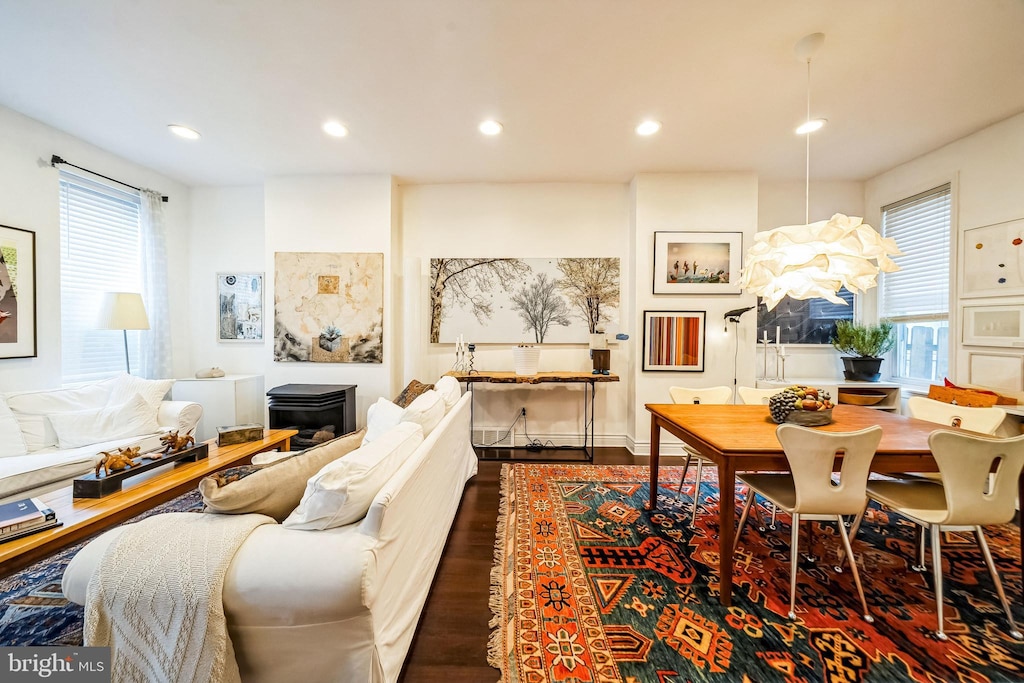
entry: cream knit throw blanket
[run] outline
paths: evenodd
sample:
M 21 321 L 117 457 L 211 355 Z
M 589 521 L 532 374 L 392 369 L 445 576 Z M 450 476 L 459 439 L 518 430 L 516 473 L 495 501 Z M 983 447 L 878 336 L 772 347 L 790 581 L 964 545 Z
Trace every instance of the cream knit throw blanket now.
M 257 526 L 274 522 L 272 518 L 259 514 L 223 515 L 188 513 L 168 513 L 153 516 L 129 526 L 106 552 L 88 583 L 84 635 L 85 645 L 111 647 L 112 681 L 159 681 L 163 683 L 236 683 L 241 679 L 229 637 L 222 599 L 224 577 L 235 552 Z

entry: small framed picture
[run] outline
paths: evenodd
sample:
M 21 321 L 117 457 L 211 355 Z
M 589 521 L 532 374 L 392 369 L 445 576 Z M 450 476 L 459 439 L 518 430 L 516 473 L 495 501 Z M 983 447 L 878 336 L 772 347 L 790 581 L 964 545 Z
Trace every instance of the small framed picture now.
M 973 228 L 965 230 L 960 241 L 961 257 L 961 298 L 970 298 L 1024 295 L 1024 218 L 1001 223 Z
M 36 317 L 35 232 L 13 227 L 0 225 L 0 359 L 33 357 L 37 356 Z
M 740 294 L 739 280 L 742 258 L 742 232 L 685 232 L 655 231 L 653 278 L 653 294 Z
M 644 311 L 643 371 L 704 372 L 705 323 L 706 313 L 702 311 Z
M 264 337 L 263 292 L 264 273 L 217 273 L 218 315 L 218 342 L 262 342 Z
M 962 340 L 964 345 L 1008 347 L 1024 348 L 1024 305 L 997 305 L 995 306 L 965 306 L 963 310 L 963 335 Z
M 969 352 L 968 357 L 968 382 L 994 390 L 1024 391 L 1024 363 L 1020 355 L 1009 355 Z

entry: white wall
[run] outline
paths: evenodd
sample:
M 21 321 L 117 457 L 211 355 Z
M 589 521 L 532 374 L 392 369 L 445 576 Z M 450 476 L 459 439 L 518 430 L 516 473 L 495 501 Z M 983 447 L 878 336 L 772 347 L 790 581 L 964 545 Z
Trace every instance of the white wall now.
M 383 253 L 385 278 L 384 303 L 383 364 L 342 364 L 273 362 L 273 329 L 270 320 L 264 352 L 264 372 L 266 389 L 289 383 L 330 384 L 357 384 L 357 421 L 363 425 L 367 407 L 380 396 L 394 397 L 400 389 L 393 379 L 400 374 L 402 342 L 394 332 L 401 329 L 399 304 L 395 298 L 392 245 L 394 184 L 390 176 L 299 176 L 272 178 L 264 185 L 265 226 L 264 267 L 267 277 L 268 316 L 272 315 L 274 296 L 274 252 L 362 252 Z
M 524 184 L 477 184 L 409 185 L 400 187 L 405 281 L 403 288 L 405 380 L 417 378 L 427 382 L 450 369 L 454 361 L 453 344 L 428 344 L 429 322 L 427 279 L 431 257 L 619 257 L 621 261 L 621 283 L 620 328 L 632 333 L 628 325 L 634 288 L 631 260 L 627 258 L 628 188 L 625 184 L 528 183 Z M 476 404 L 475 427 L 507 430 L 521 407 L 527 407 L 530 436 L 564 443 L 582 431 L 582 389 L 561 387 L 504 388 L 491 386 L 482 389 Z M 597 385 L 595 410 L 597 445 L 624 445 L 631 381 L 628 368 L 629 342 L 612 347 L 611 370 L 622 377 L 619 383 Z M 586 344 L 547 345 L 541 347 L 540 370 L 590 371 L 592 366 Z M 476 369 L 509 370 L 512 366 L 511 343 L 478 345 L 475 360 Z
M 265 254 L 264 199 L 262 186 L 249 187 L 201 187 L 192 189 L 191 243 L 194 245 L 188 279 L 189 308 L 194 327 L 188 361 L 187 376 L 202 368 L 219 367 L 229 374 L 263 374 L 268 358 L 264 345 L 259 343 L 218 342 L 217 337 L 218 306 L 216 276 L 217 272 L 263 272 L 267 281 Z M 264 336 L 269 336 L 273 330 L 272 299 L 265 298 Z
M 633 315 L 631 353 L 635 371 L 635 390 L 629 410 L 636 416 L 628 436 L 636 454 L 648 454 L 650 445 L 650 418 L 643 404 L 669 402 L 668 387 L 675 385 L 698 387 L 733 385 L 735 343 L 740 344 L 736 360 L 736 376 L 740 385 L 753 386 L 755 379 L 753 348 L 756 322 L 753 315 L 743 316 L 737 330 L 738 339 L 734 339 L 732 326 L 725 332 L 724 313 L 729 309 L 754 305 L 757 300 L 751 295 L 652 295 L 652 259 L 654 232 L 661 230 L 743 232 L 744 249 L 751 244 L 758 220 L 758 181 L 755 173 L 639 174 L 632 186 L 633 208 L 629 232 L 635 259 L 635 308 Z M 705 368 L 704 373 L 642 372 L 643 310 L 706 310 Z M 670 446 L 665 452 L 678 452 Z
M 1024 297 L 960 298 L 956 265 L 960 253 L 961 237 L 965 230 L 1024 217 L 1024 113 L 1010 118 L 890 170 L 865 183 L 866 218 L 873 225 L 879 225 L 881 207 L 947 182 L 952 182 L 952 213 L 953 233 L 951 241 L 951 279 L 953 294 L 950 312 L 950 338 L 953 348 L 950 369 L 951 380 L 958 383 L 969 383 L 968 356 L 971 351 L 1021 356 L 1021 351 L 1006 348 L 990 349 L 962 346 L 960 310 L 965 303 L 972 305 L 1024 305 Z
M 806 189 L 804 181 L 781 181 L 777 182 L 760 182 L 758 189 L 758 231 L 769 230 L 780 226 L 805 224 Z M 864 217 L 864 183 L 852 181 L 812 181 L 810 189 L 810 222 L 826 220 L 836 213 Z M 837 380 L 842 378 L 842 365 L 839 353 L 829 345 L 786 345 L 787 359 L 785 365 L 786 380 L 797 380 L 802 378 L 823 380 L 830 379 Z M 757 351 L 757 372 L 760 377 L 764 371 L 764 359 L 760 345 Z M 774 352 L 769 352 L 768 373 L 774 377 L 776 359 Z
M 59 213 L 58 170 L 49 166 L 50 155 L 57 154 L 70 162 L 141 187 L 150 188 L 169 196 L 170 201 L 164 205 L 168 255 L 168 271 L 173 283 L 176 275 L 189 272 L 189 218 L 190 195 L 188 188 L 153 171 L 131 163 L 64 133 L 6 108 L 0 109 L 0 224 L 36 231 L 37 357 L 28 359 L 0 359 L 0 391 L 58 387 L 61 383 Z M 174 376 L 185 374 L 189 365 L 189 341 L 192 323 L 186 286 L 170 287 L 170 301 Z

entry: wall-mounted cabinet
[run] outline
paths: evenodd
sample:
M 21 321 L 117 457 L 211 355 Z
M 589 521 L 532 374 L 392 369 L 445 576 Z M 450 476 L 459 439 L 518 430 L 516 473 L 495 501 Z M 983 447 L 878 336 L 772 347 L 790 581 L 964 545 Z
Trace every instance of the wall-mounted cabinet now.
M 811 386 L 828 391 L 835 403 L 856 405 L 896 413 L 900 413 L 901 397 L 899 384 L 880 382 L 864 382 L 824 380 L 813 379 L 797 379 L 789 381 L 765 380 L 757 380 L 757 388 L 777 388 L 781 389 L 794 385 Z

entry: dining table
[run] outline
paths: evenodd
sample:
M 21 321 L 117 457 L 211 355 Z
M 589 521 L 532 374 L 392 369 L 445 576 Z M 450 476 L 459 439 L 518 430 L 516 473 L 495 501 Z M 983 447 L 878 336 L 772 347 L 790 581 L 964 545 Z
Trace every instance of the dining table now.
M 661 436 L 663 430 L 683 441 L 717 465 L 720 494 L 719 505 L 719 553 L 720 603 L 728 607 L 732 600 L 733 570 L 732 550 L 735 533 L 735 505 L 736 473 L 741 472 L 789 472 L 788 460 L 776 435 L 777 424 L 771 419 L 767 405 L 645 404 L 651 416 L 650 476 L 650 498 L 647 508 L 653 512 L 657 507 Z M 934 431 L 950 427 L 872 408 L 840 404 L 833 407 L 831 423 L 814 429 L 833 432 L 855 431 L 877 425 L 882 428 L 882 436 L 871 465 L 871 471 L 881 474 L 904 472 L 936 472 L 938 468 L 929 448 L 928 437 Z M 1024 501 L 1024 474 L 1019 484 Z M 836 457 L 836 468 L 841 465 L 841 456 Z M 1024 538 L 1020 551 L 1024 558 Z

